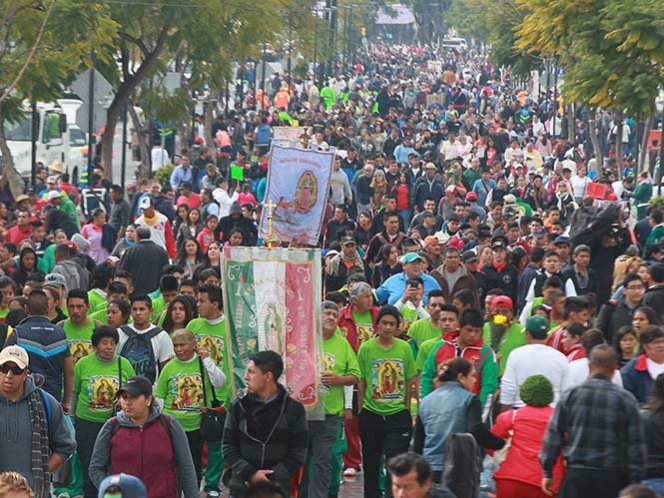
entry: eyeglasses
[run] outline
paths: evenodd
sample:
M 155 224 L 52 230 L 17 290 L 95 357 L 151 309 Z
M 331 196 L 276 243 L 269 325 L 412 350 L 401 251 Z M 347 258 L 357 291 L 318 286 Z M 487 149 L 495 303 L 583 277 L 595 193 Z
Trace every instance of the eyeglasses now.
M 645 288 L 645 286 L 639 285 L 635 286 L 627 286 L 626 289 L 629 290 L 644 290 Z
M 11 366 L 7 364 L 2 364 L 4 365 L 0 365 L 0 370 L 3 374 L 7 374 L 11 371 L 13 375 L 18 376 L 22 375 L 25 371 L 27 369 L 22 369 L 17 366 Z

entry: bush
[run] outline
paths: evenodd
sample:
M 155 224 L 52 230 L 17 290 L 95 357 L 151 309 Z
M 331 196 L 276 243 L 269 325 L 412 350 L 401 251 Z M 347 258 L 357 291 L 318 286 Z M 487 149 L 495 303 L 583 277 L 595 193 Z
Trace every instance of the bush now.
M 174 164 L 170 163 L 158 169 L 155 173 L 155 178 L 160 184 L 162 188 L 170 185 L 170 180 L 172 173 L 174 169 Z

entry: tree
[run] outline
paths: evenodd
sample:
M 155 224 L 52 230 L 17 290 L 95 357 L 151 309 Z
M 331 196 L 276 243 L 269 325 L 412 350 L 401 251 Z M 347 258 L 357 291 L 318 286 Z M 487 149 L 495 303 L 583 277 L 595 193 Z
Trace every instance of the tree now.
M 33 0 L 3 0 L 0 12 L 0 103 L 0 149 L 4 163 L 3 182 L 8 182 L 13 195 L 18 196 L 23 190 L 23 183 L 16 171 L 6 139 L 4 129 L 5 122 L 15 123 L 25 118 L 24 100 L 50 102 L 60 96 L 63 84 L 80 69 L 82 57 L 94 46 L 103 48 L 111 45 L 117 26 L 93 3 L 81 3 L 70 0 L 49 1 Z
M 115 95 L 107 111 L 105 130 L 101 138 L 102 154 L 102 165 L 107 175 L 111 174 L 112 147 L 115 128 L 128 100 L 143 82 L 150 80 L 158 73 L 166 70 L 174 54 L 184 49 L 184 65 L 191 70 L 190 89 L 202 89 L 206 84 L 212 89 L 223 88 L 224 81 L 230 77 L 233 60 L 243 60 L 248 55 L 256 52 L 258 42 L 269 41 L 285 26 L 280 13 L 294 4 L 296 0 L 267 0 L 259 5 L 241 0 L 193 0 L 188 3 L 175 4 L 170 0 L 154 0 L 150 2 L 112 4 L 109 8 L 110 17 L 120 26 L 114 54 L 119 62 L 98 67 L 115 88 Z
M 661 4 L 652 0 L 633 0 L 629 2 L 614 2 L 610 0 L 589 0 L 571 3 L 565 0 L 517 0 L 517 5 L 525 14 L 523 21 L 516 29 L 516 47 L 531 52 L 535 51 L 556 57 L 565 67 L 564 94 L 567 102 L 578 102 L 612 111 L 618 124 L 618 138 L 622 134 L 622 112 L 643 118 L 652 115 L 656 96 L 662 80 L 664 33 Z M 616 142 L 619 167 L 621 163 L 621 142 L 619 138 Z

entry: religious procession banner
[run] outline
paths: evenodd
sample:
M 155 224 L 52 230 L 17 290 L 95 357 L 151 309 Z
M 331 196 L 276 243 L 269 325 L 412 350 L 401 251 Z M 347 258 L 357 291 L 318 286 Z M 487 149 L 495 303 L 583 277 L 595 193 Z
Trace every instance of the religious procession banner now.
M 273 234 L 282 241 L 289 243 L 295 240 L 300 244 L 313 246 L 317 245 L 320 236 L 328 195 L 334 157 L 334 153 L 273 146 L 271 150 L 268 172 L 268 185 L 260 225 L 260 234 L 265 240 L 268 230 L 268 215 L 271 211 L 273 215 Z
M 253 247 L 225 247 L 222 259 L 224 302 L 228 340 L 232 354 L 233 389 L 244 388 L 244 372 L 252 354 L 264 350 L 274 350 L 283 356 L 285 372 L 280 381 L 307 410 L 313 410 L 318 403 L 322 350 L 322 338 L 321 317 L 319 308 L 321 301 L 321 255 L 319 249 L 272 249 Z

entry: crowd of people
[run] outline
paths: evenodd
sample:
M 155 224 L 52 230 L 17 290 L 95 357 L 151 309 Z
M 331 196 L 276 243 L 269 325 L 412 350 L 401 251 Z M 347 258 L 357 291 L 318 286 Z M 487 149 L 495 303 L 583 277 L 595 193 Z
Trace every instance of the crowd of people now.
M 141 478 L 150 497 L 219 495 L 225 485 L 233 498 L 253 496 L 247 486 L 276 485 L 269 496 L 296 492 L 310 498 L 336 497 L 344 492 L 339 483 L 362 473 L 365 498 L 394 496 L 476 497 L 492 488 L 484 477 L 491 473 L 498 498 L 653 496 L 636 482 L 664 494 L 664 211 L 655 203 L 650 169 L 639 172 L 629 156 L 620 168 L 615 158 L 616 122 L 600 126 L 606 161 L 595 158 L 586 126 L 589 111 L 579 107 L 572 124 L 559 114 L 552 90 L 518 88 L 482 55 L 374 44 L 345 75 L 320 84 L 271 78 L 269 89 L 248 97 L 227 117 L 219 116 L 213 125 L 214 143 L 204 144 L 205 130 L 199 128 L 195 142 L 173 154 L 173 168 L 163 185 L 155 178 L 140 181 L 131 198 L 96 165 L 80 188 L 60 169 L 39 168 L 36 184 L 8 204 L 0 204 L 0 348 L 0 470 L 23 474 L 37 497 L 64 496 L 96 497 L 109 476 L 125 473 Z M 270 148 L 276 126 L 307 126 L 301 146 L 336 153 L 319 246 L 324 260 L 322 317 L 324 418 L 313 419 L 279 382 L 284 366 L 279 353 L 260 351 L 246 367 L 245 390 L 233 394 L 219 264 L 224 247 L 262 245 L 257 224 L 265 197 Z M 498 466 L 493 472 L 479 456 L 489 452 Z M 627 122 L 622 140 L 632 140 Z

